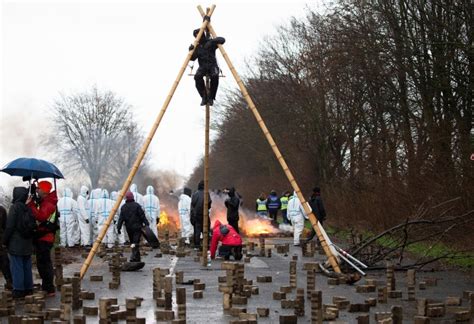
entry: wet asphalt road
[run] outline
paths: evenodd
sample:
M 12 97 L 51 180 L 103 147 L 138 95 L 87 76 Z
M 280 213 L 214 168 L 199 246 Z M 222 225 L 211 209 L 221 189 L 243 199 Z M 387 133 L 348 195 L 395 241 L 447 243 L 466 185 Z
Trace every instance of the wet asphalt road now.
M 148 323 L 155 323 L 155 303 L 152 297 L 152 269 L 156 267 L 169 268 L 172 276 L 177 271 L 184 271 L 184 280 L 199 279 L 206 284 L 203 299 L 193 299 L 193 285 L 181 285 L 187 289 L 187 323 L 226 323 L 235 318 L 223 313 L 222 302 L 222 294 L 218 290 L 218 276 L 225 276 L 225 271 L 221 270 L 221 260 L 214 260 L 210 269 L 204 268 L 199 263 L 194 261 L 195 252 L 181 259 L 167 254 L 159 258 L 154 256 L 159 251 L 155 250 L 142 257 L 146 263 L 144 268 L 137 272 L 121 272 L 121 286 L 115 290 L 109 290 L 108 285 L 111 279 L 107 262 L 96 257 L 82 283 L 82 289 L 95 292 L 95 301 L 84 301 L 84 306 L 97 306 L 100 297 L 116 297 L 122 310 L 124 309 L 125 299 L 138 296 L 145 299 L 137 311 L 137 316 L 146 318 Z M 289 255 L 278 254 L 274 248 L 271 257 L 252 257 L 250 263 L 245 263 L 245 278 L 253 280 L 255 285 L 259 285 L 259 294 L 248 298 L 247 313 L 256 313 L 257 307 L 268 307 L 271 315 L 267 318 L 259 318 L 258 323 L 278 323 L 280 314 L 293 314 L 293 309 L 281 309 L 280 301 L 272 299 L 272 293 L 279 290 L 280 286 L 289 286 L 289 265 L 292 255 L 298 255 L 297 276 L 298 288 L 306 288 L 306 271 L 302 270 L 305 262 L 325 261 L 325 256 L 318 255 L 314 258 L 302 258 L 300 249 L 292 246 Z M 428 277 L 438 279 L 438 285 L 422 291 L 416 290 L 417 297 L 433 298 L 441 301 L 447 296 L 462 296 L 463 290 L 474 290 L 474 282 L 472 275 L 446 271 L 448 272 L 417 273 L 417 283 Z M 353 303 L 363 303 L 369 297 L 377 297 L 377 293 L 356 293 L 355 286 L 342 285 L 328 286 L 326 277 L 317 272 L 316 277 L 316 289 L 322 291 L 323 303 L 330 304 L 333 296 L 345 296 Z M 411 323 L 415 312 L 415 305 L 407 301 L 406 276 L 405 272 L 396 272 L 397 288 L 403 292 L 403 299 L 389 299 L 389 304 L 380 304 L 376 307 L 371 308 L 371 322 L 374 322 L 374 312 L 389 311 L 392 305 L 402 305 L 404 309 L 404 322 Z M 71 276 L 80 269 L 83 259 L 79 259 L 64 267 L 64 276 Z M 346 311 L 340 311 L 338 321 L 349 323 L 356 322 L 355 318 L 362 313 L 350 313 Z M 305 301 L 305 317 L 298 317 L 298 323 L 310 323 L 310 301 Z M 385 272 L 372 272 L 366 277 L 376 279 L 381 286 L 385 284 Z M 272 243 L 292 243 L 290 238 L 266 239 L 267 248 L 271 247 Z M 271 283 L 256 283 L 256 277 L 261 275 L 270 275 L 273 279 Z M 47 307 L 59 308 L 59 297 L 47 299 Z M 103 282 L 90 282 L 90 275 L 104 275 Z M 98 323 L 98 317 L 87 316 L 88 323 Z M 287 299 L 295 299 L 295 289 L 292 294 L 287 294 Z M 173 289 L 173 304 L 176 293 Z M 357 284 L 364 284 L 364 278 Z M 463 299 L 463 307 L 467 301 Z M 257 247 L 254 253 L 258 254 Z M 176 311 L 176 305 L 172 306 Z

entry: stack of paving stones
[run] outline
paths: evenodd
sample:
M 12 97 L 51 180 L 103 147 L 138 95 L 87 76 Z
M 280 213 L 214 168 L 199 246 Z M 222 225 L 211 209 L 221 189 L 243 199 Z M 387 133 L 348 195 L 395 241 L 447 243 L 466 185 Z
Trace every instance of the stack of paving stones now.
M 176 256 L 179 257 L 184 257 L 186 256 L 185 245 L 185 238 L 180 238 L 177 243 Z
M 172 278 L 169 274 L 169 269 L 153 268 L 153 297 L 156 302 L 156 307 L 165 309 L 156 310 L 155 315 L 157 321 L 170 321 L 174 319 L 174 313 L 172 310 L 172 291 L 173 287 L 172 282 Z
M 247 242 L 247 250 L 251 252 L 253 252 L 255 249 L 255 243 L 250 241 L 251 242 Z
M 259 255 L 260 257 L 264 257 L 265 255 L 265 238 L 263 237 L 259 237 L 259 246 L 260 250 Z
M 115 298 L 100 298 L 99 301 L 99 323 L 102 324 L 108 324 L 112 322 L 111 319 L 112 305 L 116 305 L 117 303 L 117 299 Z
M 16 314 L 15 313 L 15 304 L 13 300 L 12 291 L 6 290 L 1 292 L 0 307 L 0 317 L 3 317 Z
M 58 291 L 60 291 L 62 286 L 64 282 L 63 277 L 63 262 L 61 250 L 61 247 L 58 246 L 54 248 L 54 264 L 55 282 L 55 286 L 56 286 Z
M 172 309 L 172 291 L 173 289 L 172 278 L 171 276 L 167 276 L 163 278 L 162 277 L 162 282 L 164 294 L 164 298 L 163 299 L 164 303 L 163 308 L 164 306 L 164 310 L 159 310 L 155 311 L 155 317 L 157 321 L 170 321 L 174 320 L 175 315 Z
M 185 323 L 186 321 L 186 289 L 183 287 L 176 287 L 176 294 L 177 314 L 177 319 L 181 321 L 180 323 Z
M 165 269 L 155 268 L 153 270 L 153 297 L 156 301 L 156 306 L 159 307 L 164 307 L 165 305 L 165 299 L 163 293 L 165 277 L 169 274 L 169 269 Z
M 312 292 L 311 290 L 311 323 L 314 324 L 322 324 L 323 319 L 322 300 L 322 292 L 313 290 Z
M 73 300 L 73 289 L 72 284 L 63 284 L 61 287 L 61 295 L 60 299 L 61 305 L 60 307 L 61 311 L 60 320 L 69 322 L 72 320 Z
M 277 253 L 282 254 L 288 254 L 289 252 L 290 245 L 288 243 L 286 244 L 279 244 L 275 246 L 277 251 Z
M 394 271 L 394 266 L 392 262 L 388 261 L 387 263 L 386 274 L 386 282 L 388 298 L 396 299 L 397 298 L 401 298 L 402 296 L 402 291 L 398 290 L 396 290 L 396 281 Z
M 296 288 L 297 286 L 297 262 L 296 260 L 292 260 L 291 262 L 290 260 L 289 273 L 289 281 L 290 285 L 292 288 Z
M 169 231 L 170 230 L 166 229 L 164 231 L 164 238 L 162 242 L 160 242 L 160 249 L 162 254 L 170 254 L 171 248 L 169 238 Z
M 232 262 L 223 262 L 220 268 L 226 271 L 226 277 L 219 277 L 219 291 L 223 293 L 223 307 L 224 313 L 229 314 L 235 317 L 239 316 L 239 320 L 254 322 L 254 317 L 256 322 L 256 314 L 247 313 L 246 304 L 247 306 L 247 299 L 253 294 L 257 294 L 259 289 L 254 289 L 252 282 L 245 279 L 244 276 L 244 264 Z M 247 315 L 241 315 L 241 313 L 245 313 Z
M 46 313 L 44 310 L 45 305 L 44 294 L 42 293 L 36 293 L 38 294 L 30 295 L 25 297 L 24 312 L 27 316 L 42 319 L 42 320 L 46 319 Z
M 193 287 L 194 289 L 193 294 L 193 298 L 196 299 L 202 299 L 205 288 L 205 283 L 201 283 L 200 280 L 201 279 L 195 279 L 193 283 Z
M 316 250 L 315 241 L 311 240 L 313 241 L 308 242 L 304 241 L 305 242 L 301 242 L 302 254 L 303 257 L 308 257 L 313 258 Z
M 317 263 L 307 263 L 304 265 L 304 269 L 306 269 L 307 273 L 307 297 L 310 301 L 311 299 L 311 292 L 315 290 L 316 288 L 316 271 Z
M 115 251 L 109 263 L 109 270 L 112 274 L 112 279 L 110 283 L 109 281 L 109 289 L 118 289 L 121 283 L 121 270 L 122 266 L 121 257 L 121 253 L 117 251 Z

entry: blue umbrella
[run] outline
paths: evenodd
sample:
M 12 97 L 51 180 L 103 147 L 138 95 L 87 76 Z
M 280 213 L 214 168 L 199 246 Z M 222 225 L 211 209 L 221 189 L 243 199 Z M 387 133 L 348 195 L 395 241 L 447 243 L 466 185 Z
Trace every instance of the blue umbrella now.
M 19 158 L 13 161 L 12 161 L 5 165 L 1 171 L 13 176 L 21 176 L 27 179 L 35 178 L 36 179 L 45 178 L 49 178 L 60 179 L 64 177 L 58 168 L 53 164 L 44 160 L 32 158 Z

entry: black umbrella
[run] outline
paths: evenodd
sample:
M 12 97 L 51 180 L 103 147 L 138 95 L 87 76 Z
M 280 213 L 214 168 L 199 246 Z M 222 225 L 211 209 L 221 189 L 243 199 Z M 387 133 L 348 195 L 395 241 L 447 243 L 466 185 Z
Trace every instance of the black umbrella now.
M 8 174 L 14 176 L 19 176 L 24 177 L 24 180 L 27 181 L 34 179 L 46 178 L 63 179 L 64 177 L 58 168 L 53 164 L 44 160 L 32 158 L 19 158 L 10 162 L 3 167 L 0 171 Z

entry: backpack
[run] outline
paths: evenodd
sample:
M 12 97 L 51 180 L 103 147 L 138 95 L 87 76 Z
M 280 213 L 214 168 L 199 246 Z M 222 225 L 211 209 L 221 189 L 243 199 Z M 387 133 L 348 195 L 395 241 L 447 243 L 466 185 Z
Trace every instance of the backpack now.
M 35 234 L 37 227 L 37 225 L 34 217 L 30 209 L 28 208 L 23 208 L 19 214 L 19 217 L 17 221 L 16 228 L 16 229 L 23 238 L 28 239 L 32 238 Z

